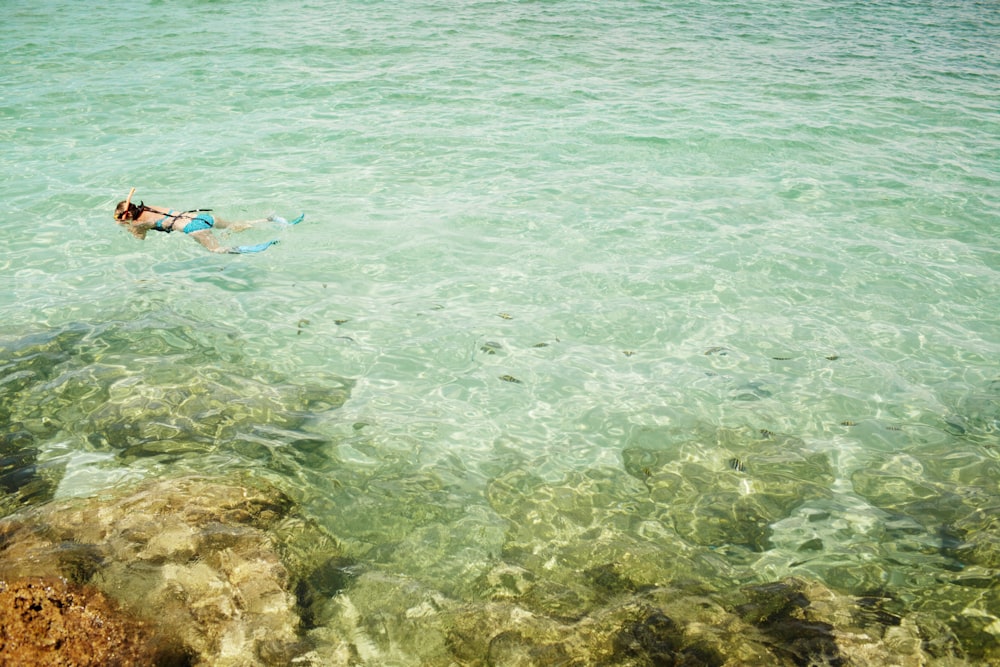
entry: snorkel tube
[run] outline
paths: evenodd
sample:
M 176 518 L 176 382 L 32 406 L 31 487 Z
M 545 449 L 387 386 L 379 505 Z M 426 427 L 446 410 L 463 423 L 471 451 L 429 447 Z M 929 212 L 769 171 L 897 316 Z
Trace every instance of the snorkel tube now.
M 116 207 L 115 220 L 120 224 L 131 224 L 131 221 L 126 219 L 126 217 L 130 211 L 130 202 L 137 188 L 132 187 L 127 198 L 124 202 L 124 206 L 119 214 Z

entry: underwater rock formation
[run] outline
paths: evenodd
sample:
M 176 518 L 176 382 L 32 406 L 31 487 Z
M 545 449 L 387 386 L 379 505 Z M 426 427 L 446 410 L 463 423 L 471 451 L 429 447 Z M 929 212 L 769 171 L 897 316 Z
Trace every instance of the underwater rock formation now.
M 0 423 L 6 424 L 7 431 L 0 434 L 0 516 L 21 505 L 45 501 L 51 497 L 56 485 L 52 475 L 46 475 L 38 463 L 39 450 L 35 445 L 35 437 L 23 429 L 20 424 L 3 421 L 0 414 Z
M 72 665 L 79 667 L 144 667 L 150 665 L 161 667 L 180 667 L 189 664 L 188 657 L 183 651 L 156 641 L 147 625 L 126 614 L 94 588 L 70 584 L 61 579 L 29 578 L 0 582 L 0 664 L 8 666 L 41 667 Z
M 291 381 L 240 350 L 238 333 L 217 325 L 188 323 L 173 313 L 167 322 L 76 324 L 52 331 L 0 342 L 0 490 L 0 515 L 22 506 L 53 498 L 63 472 L 58 458 L 44 463 L 45 444 L 67 440 L 74 443 L 72 453 L 111 453 L 119 466 L 143 459 L 166 465 L 187 464 L 197 471 L 196 457 L 224 455 L 225 460 L 273 464 L 276 457 L 295 457 L 300 449 L 315 448 L 316 436 L 304 428 L 317 416 L 341 406 L 350 394 L 351 381 L 327 375 L 313 382 Z M 274 447 L 276 443 L 291 445 L 286 448 Z
M 569 617 L 578 616 L 606 603 L 610 596 L 688 580 L 700 580 L 715 587 L 748 577 L 742 570 L 754 556 L 769 549 L 772 527 L 809 501 L 829 497 L 833 476 L 827 454 L 810 451 L 802 442 L 785 436 L 738 431 L 721 431 L 712 435 L 719 445 L 707 449 L 699 442 L 660 447 L 633 447 L 623 451 L 624 470 L 605 466 L 572 473 L 556 483 L 517 469 L 493 480 L 486 491 L 491 508 L 510 523 L 502 557 L 511 564 L 545 576 L 532 583 L 521 602 L 534 612 Z M 718 550 L 738 551 L 745 555 L 742 562 L 717 556 Z M 734 467 L 730 461 L 738 457 L 741 465 Z
M 520 604 L 535 613 L 569 619 L 577 618 L 606 603 L 609 597 L 690 578 L 698 571 L 695 550 L 672 532 L 664 529 L 656 517 L 657 508 L 648 499 L 648 490 L 639 482 L 619 470 L 603 468 L 572 474 L 556 485 L 523 471 L 513 471 L 494 480 L 487 489 L 491 507 L 510 523 L 503 549 L 503 560 L 531 576 L 518 579 L 509 577 L 489 582 L 490 576 L 476 583 L 471 595 L 500 591 L 506 596 L 517 589 Z
M 721 593 L 674 587 L 658 587 L 635 593 L 626 593 L 574 621 L 532 612 L 511 600 L 487 600 L 471 604 L 450 599 L 411 580 L 373 572 L 361 575 L 353 586 L 336 597 L 329 622 L 312 633 L 317 647 L 309 656 L 315 663 L 334 666 L 364 664 L 503 666 L 539 667 L 560 665 L 681 666 L 766 665 L 778 667 L 813 665 L 917 667 L 928 664 L 920 633 L 912 622 L 878 610 L 874 601 L 839 595 L 817 584 L 793 579 Z M 497 567 L 512 575 L 507 565 Z
M 267 487 L 226 485 L 192 477 L 145 484 L 124 497 L 69 501 L 30 508 L 0 521 L 0 578 L 9 581 L 30 576 L 62 577 L 77 584 L 88 584 L 113 597 L 127 611 L 145 619 L 182 649 L 194 665 L 284 665 L 304 650 L 299 633 L 300 619 L 289 568 L 307 573 L 316 559 L 338 554 L 336 542 L 296 516 L 290 499 Z
M 911 568 L 907 575 L 918 584 L 910 593 L 907 608 L 918 614 L 925 625 L 938 625 L 937 639 L 931 645 L 937 656 L 948 657 L 957 654 L 950 646 L 955 643 L 962 647 L 961 655 L 982 664 L 1000 663 L 1000 501 L 996 498 L 1000 484 L 1000 462 L 959 452 L 943 453 L 932 447 L 913 446 L 908 454 L 897 454 L 880 463 L 855 471 L 850 480 L 857 493 L 892 518 L 893 525 L 901 527 L 886 535 L 885 546 L 902 565 L 919 559 L 927 564 L 923 573 Z
M 333 539 L 299 517 L 291 499 L 265 486 L 222 484 L 195 477 L 148 483 L 122 496 L 60 502 L 24 509 L 0 522 L 0 578 L 11 582 L 27 575 L 58 576 L 99 589 L 170 641 L 177 664 L 234 666 L 279 665 L 349 666 L 362 665 L 478 666 L 497 665 L 776 665 L 902 666 L 986 664 L 996 655 L 983 650 L 970 660 L 952 631 L 924 615 L 909 613 L 887 595 L 841 595 L 813 581 L 790 579 L 725 588 L 685 582 L 684 573 L 694 573 L 698 554 L 690 546 L 677 561 L 663 541 L 622 540 L 630 518 L 634 505 L 617 510 L 613 489 L 623 482 L 611 470 L 592 470 L 574 479 L 582 495 L 563 494 L 533 477 L 505 477 L 490 490 L 493 501 L 522 499 L 511 507 L 512 517 L 558 501 L 560 529 L 552 549 L 529 553 L 527 535 L 512 529 L 505 559 L 488 564 L 474 582 L 445 593 L 412 579 L 352 562 Z
M 800 439 L 764 431 L 755 434 L 741 430 L 721 430 L 713 435 L 712 458 L 706 458 L 706 447 L 699 441 L 671 443 L 663 447 L 629 447 L 622 452 L 625 469 L 648 487 L 650 500 L 657 506 L 656 518 L 671 526 L 679 536 L 693 544 L 709 547 L 736 545 L 754 551 L 764 551 L 770 547 L 771 524 L 788 516 L 797 507 L 808 501 L 829 496 L 834 476 L 829 458 L 825 453 L 810 451 Z

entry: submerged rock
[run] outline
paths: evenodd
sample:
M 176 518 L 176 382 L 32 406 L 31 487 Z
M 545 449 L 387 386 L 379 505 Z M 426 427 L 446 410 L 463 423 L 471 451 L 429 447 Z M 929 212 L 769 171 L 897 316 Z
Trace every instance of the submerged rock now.
M 494 666 L 601 665 L 630 667 L 756 665 L 783 667 L 814 665 L 918 667 L 929 664 L 929 656 L 922 648 L 923 637 L 911 621 L 888 614 L 872 613 L 872 601 L 838 595 L 817 584 L 790 579 L 730 592 L 709 592 L 678 587 L 659 587 L 618 597 L 573 621 L 531 611 L 513 601 L 460 602 L 423 587 L 411 580 L 369 571 L 334 599 L 337 612 L 313 635 L 318 646 L 308 657 L 313 663 L 334 666 L 349 665 Z M 526 577 L 505 565 L 496 569 L 522 582 Z
M 982 664 L 1000 663 L 1000 505 L 996 491 L 1000 482 L 1000 464 L 992 457 L 982 456 L 968 450 L 943 451 L 937 444 L 911 447 L 908 454 L 895 454 L 855 472 L 851 478 L 854 490 L 876 507 L 893 517 L 895 522 L 909 527 L 905 534 L 898 532 L 883 545 L 906 570 L 906 576 L 916 583 L 908 593 L 907 608 L 917 614 L 923 624 L 929 627 L 939 626 L 939 632 L 929 644 L 937 657 L 963 656 Z M 906 567 L 911 563 L 921 563 L 923 568 Z
M 756 575 L 744 571 L 752 561 L 750 557 L 770 549 L 773 526 L 809 502 L 829 498 L 834 477 L 828 455 L 810 450 L 802 441 L 777 434 L 743 431 L 714 431 L 712 448 L 695 439 L 673 443 L 641 442 L 623 452 L 624 470 L 602 467 L 571 473 L 557 481 L 543 479 L 525 470 L 514 470 L 491 481 L 487 493 L 491 508 L 510 523 L 502 554 L 505 561 L 540 576 L 528 585 L 518 583 L 516 600 L 534 612 L 576 618 L 618 596 L 679 581 L 700 580 L 718 588 Z M 480 584 L 480 588 L 511 597 L 515 589 Z
M 74 665 L 78 667 L 143 667 L 150 665 L 165 667 L 180 667 L 190 664 L 190 657 L 181 649 L 156 640 L 148 625 L 123 612 L 95 588 L 71 584 L 61 579 L 26 578 L 0 582 L 0 665 L 40 667 Z
M 292 560 L 295 571 L 307 571 L 313 554 L 337 555 L 336 543 L 298 518 L 288 497 L 266 487 L 225 485 L 194 477 L 144 484 L 124 497 L 69 501 L 28 509 L 0 521 L 0 578 L 11 580 L 29 576 L 62 577 L 76 584 L 88 584 L 113 597 L 126 610 L 153 623 L 158 631 L 172 639 L 196 665 L 283 665 L 304 650 L 299 633 L 300 619 L 287 562 Z
M 668 438 L 654 446 L 645 443 L 627 448 L 622 453 L 625 470 L 645 483 L 657 508 L 655 516 L 692 544 L 714 548 L 733 545 L 759 552 L 770 548 L 771 525 L 785 518 L 805 502 L 831 496 L 830 487 L 834 478 L 829 458 L 825 453 L 810 451 L 801 440 L 768 432 L 753 432 L 746 430 L 721 430 L 711 435 L 711 448 L 699 440 L 672 441 Z
M 516 599 L 520 605 L 536 613 L 571 619 L 580 617 L 617 596 L 695 576 L 699 569 L 697 552 L 658 520 L 658 508 L 649 501 L 647 488 L 624 473 L 608 467 L 570 474 L 558 483 L 551 483 L 527 472 L 516 471 L 495 479 L 488 488 L 488 499 L 495 512 L 510 522 L 503 551 L 504 562 L 530 573 L 531 577 L 497 576 L 496 571 L 487 573 L 477 581 L 470 595 L 488 595 L 492 599 Z
M 35 438 L 17 424 L 10 424 L 6 433 L 0 433 L 0 516 L 22 505 L 40 502 L 50 499 L 57 485 L 59 467 L 47 466 L 38 462 L 39 448 L 35 446 Z
M 734 597 L 738 603 L 731 609 L 754 629 L 757 640 L 765 644 L 787 664 L 804 665 L 883 665 L 918 666 L 929 664 L 931 655 L 922 648 L 929 636 L 911 619 L 898 616 L 882 608 L 883 600 L 871 597 L 858 597 L 839 595 L 818 583 L 793 578 L 744 587 Z
M 0 499 L 0 515 L 22 506 L 52 499 L 63 473 L 59 464 L 44 463 L 47 443 L 71 441 L 74 447 L 58 451 L 63 459 L 67 453 L 114 454 L 116 466 L 150 458 L 163 465 L 186 464 L 199 471 L 195 457 L 218 456 L 229 461 L 275 462 L 276 457 L 294 456 L 299 448 L 315 448 L 315 436 L 306 429 L 312 419 L 343 404 L 352 389 L 351 381 L 329 375 L 310 382 L 284 377 L 241 350 L 238 332 L 221 325 L 189 322 L 172 312 L 167 320 L 136 323 L 73 324 L 55 331 L 0 341 L 0 490 L 7 491 Z M 284 449 L 273 446 L 277 443 L 291 445 Z
M 59 576 L 100 590 L 169 639 L 180 664 L 207 665 L 439 666 L 462 665 L 771 665 L 895 665 L 902 667 L 969 664 L 953 633 L 905 610 L 888 596 L 845 596 L 809 580 L 791 579 L 730 588 L 680 583 L 693 567 L 694 549 L 677 558 L 661 534 L 647 543 L 625 538 L 625 528 L 646 510 L 618 502 L 612 491 L 620 481 L 612 471 L 591 471 L 572 480 L 589 492 L 576 500 L 533 477 L 507 478 L 491 489 L 491 500 L 522 498 L 510 511 L 517 517 L 555 503 L 573 519 L 560 518 L 552 547 L 534 553 L 516 541 L 529 537 L 513 529 L 506 559 L 493 562 L 472 586 L 444 593 L 412 579 L 361 567 L 341 553 L 336 542 L 299 518 L 291 500 L 268 487 L 226 485 L 195 477 L 146 484 L 120 497 L 63 502 L 27 509 L 0 522 L 0 579 L 11 581 L 28 574 Z

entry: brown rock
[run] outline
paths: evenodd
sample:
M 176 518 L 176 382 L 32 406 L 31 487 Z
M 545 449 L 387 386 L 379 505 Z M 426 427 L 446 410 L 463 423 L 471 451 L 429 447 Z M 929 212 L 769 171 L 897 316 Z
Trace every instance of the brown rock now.
M 307 531 L 304 522 L 292 512 L 293 502 L 272 487 L 236 486 L 198 478 L 153 480 L 118 495 L 53 502 L 0 519 L 0 581 L 14 581 L 32 577 L 48 577 L 94 587 L 115 601 L 121 610 L 143 618 L 159 637 L 169 637 L 173 645 L 183 646 L 188 658 L 184 664 L 224 667 L 285 664 L 307 648 L 300 643 L 300 623 L 291 576 L 282 559 L 277 530 L 287 530 L 291 540 Z M 312 548 L 328 557 L 335 546 L 310 532 Z M 37 664 L 119 664 L 105 660 L 92 662 L 61 662 Z M 9 663 L 0 656 L 0 665 L 33 663 Z
M 0 581 L 0 664 L 10 667 L 86 666 L 121 667 L 145 665 L 183 665 L 185 658 L 156 645 L 145 625 L 121 612 L 117 606 L 94 588 L 74 585 L 57 578 L 25 578 L 11 581 Z

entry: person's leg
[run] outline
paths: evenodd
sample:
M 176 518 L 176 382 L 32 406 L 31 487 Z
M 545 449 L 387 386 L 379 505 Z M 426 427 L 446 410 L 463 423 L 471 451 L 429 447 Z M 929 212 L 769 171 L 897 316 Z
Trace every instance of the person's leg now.
M 221 229 L 226 229 L 230 231 L 237 232 L 245 230 L 255 226 L 270 221 L 266 218 L 246 221 L 228 221 L 215 216 L 214 221 L 214 227 Z
M 262 252 L 271 246 L 278 243 L 278 239 L 267 241 L 262 243 L 251 245 L 228 247 L 221 246 L 217 238 L 208 230 L 201 230 L 187 234 L 194 238 L 207 249 L 214 253 L 243 254 Z
M 286 225 L 294 225 L 299 223 L 304 219 L 305 215 L 304 213 L 290 221 L 276 215 L 272 215 L 265 218 L 246 221 L 228 221 L 214 216 L 214 227 L 230 231 L 237 232 L 251 228 L 264 223 L 273 222 Z
M 229 249 L 221 247 L 221 246 L 218 240 L 212 233 L 210 230 L 202 230 L 187 234 L 196 240 L 207 249 L 212 252 L 219 253 L 227 253 Z

